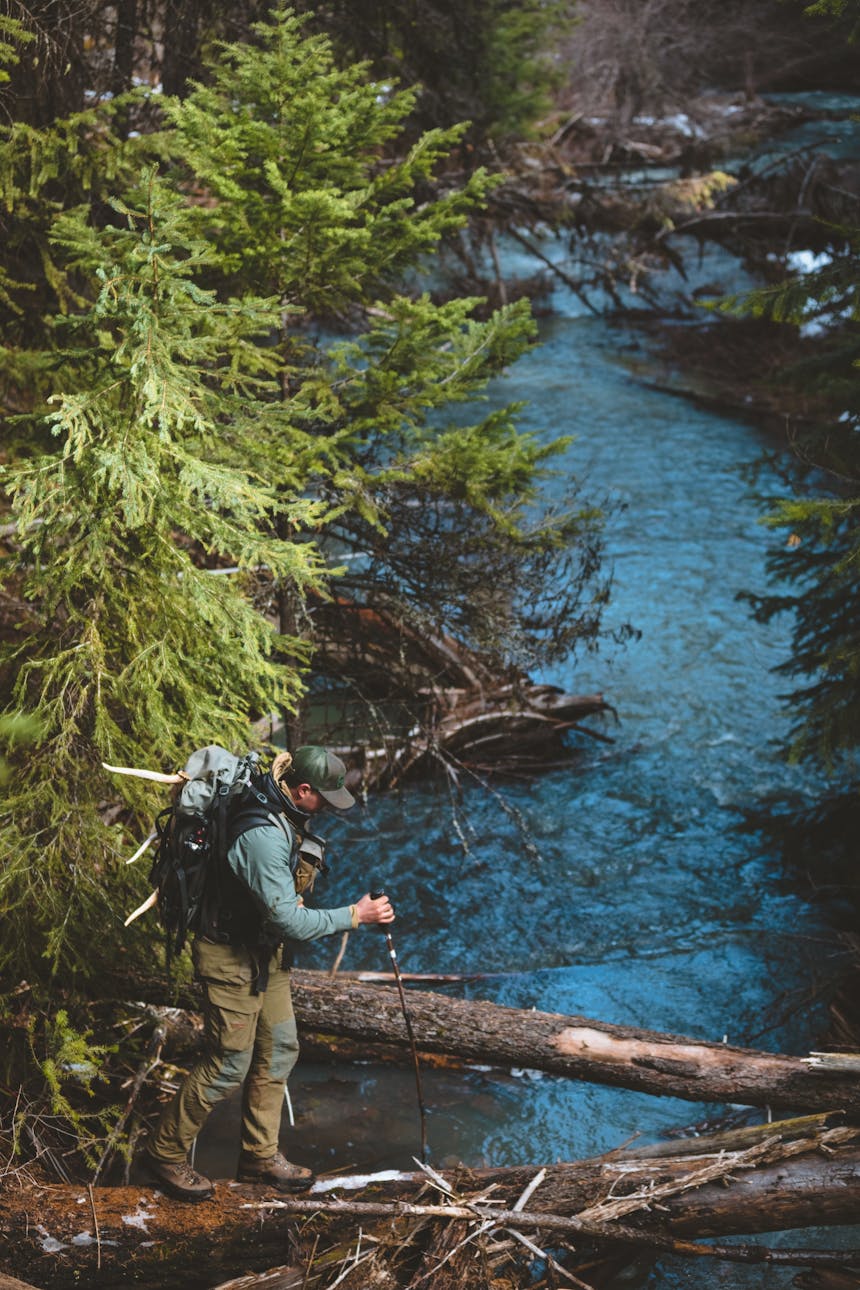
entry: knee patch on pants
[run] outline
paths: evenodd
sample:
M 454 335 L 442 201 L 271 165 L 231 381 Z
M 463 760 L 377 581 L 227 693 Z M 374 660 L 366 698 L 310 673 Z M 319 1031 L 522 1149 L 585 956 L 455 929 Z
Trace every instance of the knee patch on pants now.
M 296 1021 L 291 1017 L 273 1025 L 271 1029 L 271 1040 L 272 1048 L 269 1063 L 269 1073 L 271 1078 L 285 1082 L 296 1063 L 299 1051 Z
M 208 1081 L 204 1093 L 206 1100 L 213 1104 L 241 1085 L 249 1069 L 252 1056 L 252 1048 L 240 1051 L 225 1051 L 218 1057 L 218 1068 L 213 1078 Z
M 211 1054 L 210 1065 L 212 1073 L 205 1081 L 205 1097 L 208 1102 L 214 1103 L 241 1084 L 249 1070 L 253 1054 L 257 1021 L 257 1012 L 239 1011 L 212 1005 L 210 999 L 206 1014 L 206 1027 L 208 1047 Z

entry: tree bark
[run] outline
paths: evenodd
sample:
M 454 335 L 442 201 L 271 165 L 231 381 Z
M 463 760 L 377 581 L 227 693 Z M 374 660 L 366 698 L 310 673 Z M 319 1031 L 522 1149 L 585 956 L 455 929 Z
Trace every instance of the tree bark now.
M 24 1282 L 14 1277 L 5 1275 L 0 1271 L 0 1290 L 38 1290 L 30 1283 Z
M 86 1186 L 8 1186 L 0 1195 L 0 1227 L 5 1237 L 3 1263 L 47 1290 L 69 1290 L 83 1284 L 118 1290 L 132 1284 L 157 1284 L 160 1290 L 201 1290 L 231 1276 L 282 1265 L 287 1257 L 295 1267 L 308 1266 L 308 1251 L 322 1232 L 327 1245 L 376 1217 L 409 1224 L 428 1241 L 438 1222 L 450 1222 L 441 1206 L 480 1203 L 473 1193 L 493 1185 L 493 1197 L 509 1212 L 535 1180 L 536 1168 L 448 1172 L 436 1176 L 452 1190 L 448 1200 L 437 1191 L 427 1196 L 425 1172 L 387 1181 L 361 1179 L 358 1190 L 350 1190 L 350 1179 L 332 1177 L 310 1197 L 274 1199 L 270 1189 L 218 1182 L 213 1200 L 192 1206 L 168 1200 L 150 1188 L 97 1188 L 89 1195 Z M 780 1140 L 781 1125 L 771 1125 L 772 1138 L 743 1151 L 715 1154 L 708 1139 L 695 1139 L 696 1155 L 651 1161 L 617 1155 L 547 1167 L 517 1221 L 539 1241 L 543 1224 L 550 1242 L 552 1231 L 577 1231 L 613 1245 L 663 1236 L 744 1233 L 853 1221 L 860 1207 L 860 1158 L 856 1129 L 824 1129 L 801 1141 Z M 416 1227 L 409 1205 L 441 1209 Z M 600 1214 L 621 1204 L 627 1206 L 622 1224 Z
M 409 990 L 407 1000 L 419 1053 L 452 1055 L 462 1061 L 506 1067 L 527 1067 L 583 1080 L 700 1102 L 716 1101 L 793 1110 L 860 1112 L 860 1081 L 845 1072 L 809 1068 L 800 1057 L 770 1053 L 600 1022 L 582 1017 L 513 1009 L 486 1002 L 452 999 L 435 993 Z M 397 990 L 312 972 L 294 972 L 294 1004 L 306 1055 L 325 1056 L 344 1039 L 358 1041 L 363 1058 L 373 1057 L 375 1044 L 406 1062 L 411 1059 Z

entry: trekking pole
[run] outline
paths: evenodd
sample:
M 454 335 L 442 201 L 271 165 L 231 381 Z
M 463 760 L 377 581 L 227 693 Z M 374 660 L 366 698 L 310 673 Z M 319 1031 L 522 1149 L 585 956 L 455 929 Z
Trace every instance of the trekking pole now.
M 414 1069 L 421 1128 L 421 1159 L 426 1162 L 427 1152 L 426 1117 L 421 1078 L 415 1038 L 406 1002 L 406 998 L 396 952 L 391 934 L 385 925 L 381 925 L 392 964 L 400 999 L 401 1007 L 411 1048 Z M 373 890 L 370 894 L 372 899 L 377 899 L 385 893 L 381 890 Z

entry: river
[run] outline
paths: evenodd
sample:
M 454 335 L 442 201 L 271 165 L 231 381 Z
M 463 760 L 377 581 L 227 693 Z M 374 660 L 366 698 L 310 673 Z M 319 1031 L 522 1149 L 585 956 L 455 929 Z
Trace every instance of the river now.
M 541 434 L 574 434 L 563 469 L 587 480 L 586 494 L 614 499 L 606 543 L 615 576 L 608 625 L 631 622 L 642 635 L 624 647 L 607 646 L 541 677 L 577 693 L 602 690 L 619 715 L 602 728 L 616 741 L 610 746 L 580 738 L 581 758 L 569 768 L 528 782 L 463 786 L 459 795 L 431 786 L 378 796 L 327 829 L 334 863 L 325 883 L 324 903 L 340 904 L 376 883 L 384 885 L 397 905 L 395 939 L 404 971 L 483 974 L 481 979 L 446 988 L 517 1007 L 551 1010 L 773 1050 L 804 1053 L 822 1037 L 829 985 L 839 965 L 833 937 L 836 911 L 784 868 L 774 845 L 758 834 L 738 831 L 746 812 L 784 790 L 812 800 L 822 785 L 810 770 L 785 766 L 778 747 L 788 725 L 773 667 L 788 655 L 791 623 L 755 624 L 738 593 L 765 586 L 764 559 L 769 538 L 742 471 L 771 445 L 759 429 L 642 385 L 636 378 L 637 338 L 604 318 L 587 315 L 573 295 L 560 288 L 541 327 L 541 345 L 495 384 L 492 399 L 528 401 L 525 423 Z M 731 1109 L 658 1098 L 520 1071 L 424 1072 L 431 1162 L 506 1163 L 575 1159 L 723 1116 Z M 420 1147 L 412 1071 L 300 1065 L 290 1084 L 296 1131 L 285 1128 L 284 1147 L 295 1158 L 326 1170 L 409 1166 Z M 657 1265 L 650 1286 L 788 1287 L 791 1271 L 714 1265 L 705 1271 L 669 1261 Z M 196 1164 L 218 1176 L 230 1175 L 237 1147 L 236 1101 L 219 1107 L 200 1139 Z M 343 968 L 387 968 L 384 942 L 365 928 L 351 936 Z M 328 967 L 338 946 L 327 941 L 301 953 L 299 965 Z M 564 494 L 564 475 L 552 487 Z

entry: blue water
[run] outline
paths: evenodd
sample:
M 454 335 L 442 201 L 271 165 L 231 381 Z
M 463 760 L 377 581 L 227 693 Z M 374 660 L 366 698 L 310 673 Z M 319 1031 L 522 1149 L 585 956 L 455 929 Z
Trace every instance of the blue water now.
M 830 116 L 796 125 L 758 151 L 755 163 L 758 167 L 780 154 L 808 149 L 810 156 L 825 154 L 835 160 L 855 161 L 860 154 L 860 96 L 823 90 L 816 92 L 767 94 L 767 101 L 791 106 L 798 105 Z

